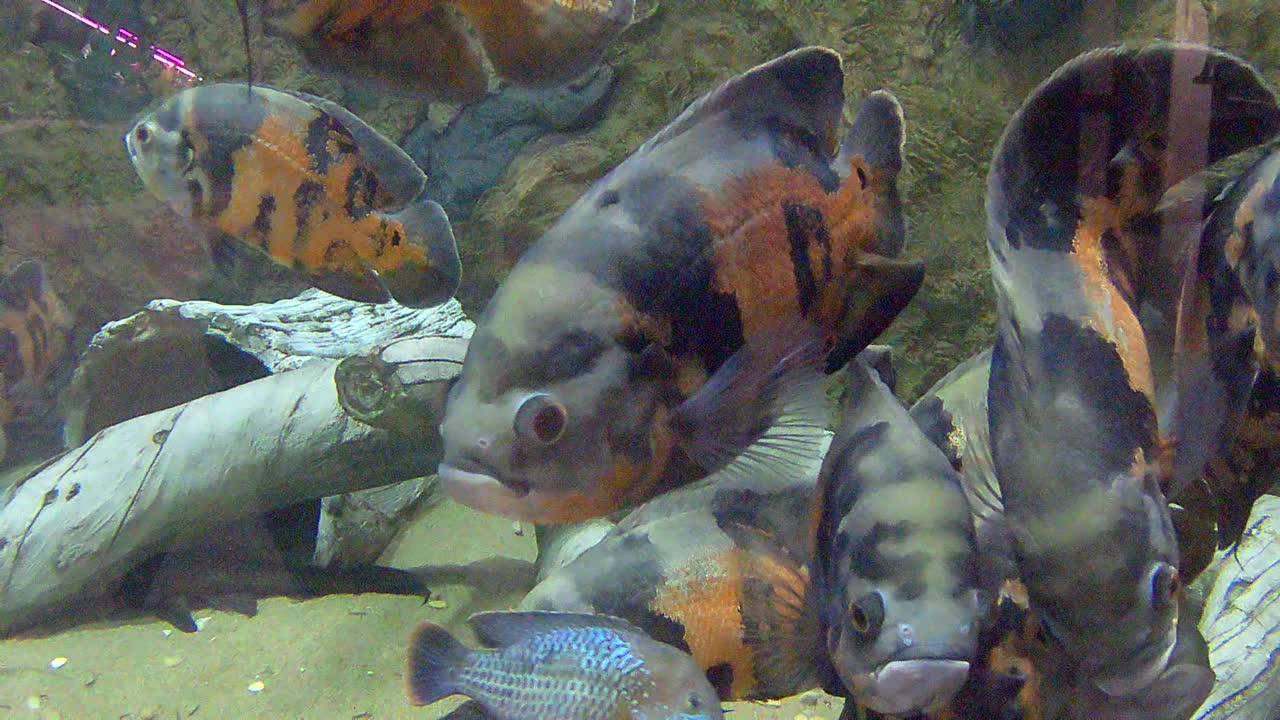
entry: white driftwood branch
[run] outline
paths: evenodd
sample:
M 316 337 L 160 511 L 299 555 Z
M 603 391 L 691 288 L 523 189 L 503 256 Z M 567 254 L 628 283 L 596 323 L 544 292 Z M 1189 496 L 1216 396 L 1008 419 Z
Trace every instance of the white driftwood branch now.
M 102 427 L 199 397 L 209 391 L 211 369 L 205 344 L 212 338 L 256 359 L 269 374 L 294 369 L 316 358 L 340 359 L 372 352 L 391 342 L 407 336 L 436 335 L 469 338 L 474 328 L 455 299 L 435 308 L 415 309 L 392 303 L 376 304 L 357 303 L 312 288 L 291 299 L 251 305 L 225 305 L 204 301 L 153 300 L 139 313 L 104 326 L 94 337 L 81 358 L 63 402 L 68 446 L 78 445 Z M 149 375 L 160 387 L 139 386 L 139 373 Z
M 1215 687 L 1195 717 L 1205 720 L 1254 720 L 1280 717 L 1280 497 L 1265 495 L 1254 505 L 1247 530 L 1238 549 L 1220 558 L 1206 574 L 1215 573 L 1199 626 L 1209 646 L 1210 660 L 1217 677 Z
M 106 592 L 133 564 L 155 550 L 189 541 L 221 523 L 308 499 L 424 476 L 434 458 L 421 451 L 421 443 L 350 419 L 338 404 L 333 376 L 337 361 L 317 361 L 312 364 L 114 425 L 96 433 L 87 443 L 52 460 L 14 488 L 0 508 L 0 634 L 9 631 L 86 594 Z

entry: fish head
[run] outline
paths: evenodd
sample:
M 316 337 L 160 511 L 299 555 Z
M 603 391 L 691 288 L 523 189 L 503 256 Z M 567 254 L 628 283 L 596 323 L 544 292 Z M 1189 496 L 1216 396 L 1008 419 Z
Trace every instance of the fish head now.
M 582 273 L 537 262 L 522 262 L 512 271 L 480 321 L 468 349 L 461 374 L 450 390 L 441 430 L 445 451 L 438 473 L 448 493 L 458 501 L 483 511 L 536 523 L 566 523 L 607 514 L 631 502 L 657 477 L 673 447 L 673 436 L 667 427 L 663 398 L 666 381 L 647 369 L 645 342 L 628 329 L 621 296 Z
M 1015 547 L 1029 600 L 1047 644 L 1059 646 L 1075 665 L 1080 676 L 1110 696 L 1129 696 L 1158 679 L 1167 670 L 1177 639 L 1181 590 L 1176 541 L 1167 509 L 1154 474 L 1125 471 L 1083 498 L 1071 508 L 1036 521 L 1047 526 L 1030 530 L 1026 521 L 1012 524 Z
M 648 711 L 636 716 L 647 718 L 659 718 L 674 720 L 691 720 L 696 719 L 719 720 L 724 717 L 719 697 L 703 671 L 690 655 L 672 646 L 653 640 L 649 640 L 654 646 L 645 652 L 647 668 L 651 671 L 652 684 L 638 703 Z
M 150 192 L 182 216 L 191 217 L 195 210 L 192 185 L 195 181 L 189 176 L 196 164 L 196 153 L 189 134 L 181 124 L 180 107 L 186 93 L 173 96 L 157 109 L 141 117 L 123 137 L 129 159 L 138 175 Z M 196 182 L 197 190 L 205 186 Z
M 902 532 L 908 520 L 859 533 L 857 511 L 846 517 L 836 537 L 837 583 L 827 615 L 835 620 L 828 625 L 826 642 L 832 661 L 846 687 L 860 703 L 882 713 L 896 715 L 936 709 L 949 701 L 965 682 L 977 650 L 978 626 L 981 611 L 971 550 L 959 547 L 955 553 L 923 553 L 910 550 L 911 534 Z M 853 572 L 851 565 L 874 557 L 869 571 Z

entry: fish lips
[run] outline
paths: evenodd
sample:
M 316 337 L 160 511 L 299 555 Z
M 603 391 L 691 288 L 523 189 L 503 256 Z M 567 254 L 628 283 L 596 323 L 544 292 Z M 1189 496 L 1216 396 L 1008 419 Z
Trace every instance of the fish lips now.
M 1129 660 L 1118 665 L 1105 668 L 1102 672 L 1089 672 L 1086 667 L 1086 674 L 1095 686 L 1108 695 L 1115 696 L 1124 696 L 1136 693 L 1156 682 L 1167 671 L 1176 643 L 1176 636 L 1170 632 L 1167 638 L 1155 652 L 1141 652 Z
M 462 462 L 455 464 L 441 462 L 437 472 L 446 492 L 453 500 L 483 512 L 500 515 L 522 520 L 532 520 L 534 515 L 533 501 L 530 497 L 531 487 L 528 483 L 502 479 L 495 473 L 474 463 Z
M 969 673 L 970 663 L 964 660 L 924 658 L 889 661 L 872 672 L 853 677 L 851 689 L 859 702 L 877 712 L 892 715 L 901 715 L 938 708 L 951 700 L 965 683 Z

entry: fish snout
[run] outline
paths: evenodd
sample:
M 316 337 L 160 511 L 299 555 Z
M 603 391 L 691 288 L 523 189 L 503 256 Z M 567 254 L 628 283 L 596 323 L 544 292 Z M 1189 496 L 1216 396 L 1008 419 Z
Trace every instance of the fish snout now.
M 963 660 L 929 659 L 892 660 L 872 673 L 855 678 L 854 694 L 860 702 L 880 713 L 899 715 L 936 708 L 948 702 L 967 680 L 970 664 Z

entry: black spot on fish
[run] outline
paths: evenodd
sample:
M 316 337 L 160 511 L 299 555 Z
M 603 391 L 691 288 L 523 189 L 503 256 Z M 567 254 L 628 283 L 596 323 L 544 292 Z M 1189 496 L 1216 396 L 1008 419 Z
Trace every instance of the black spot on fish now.
M 802 315 L 808 316 L 818 298 L 818 286 L 811 267 L 809 246 L 811 240 L 826 250 L 823 257 L 829 257 L 830 239 L 826 231 L 826 224 L 819 210 L 809 205 L 783 203 L 782 207 L 787 230 L 792 268 L 797 291 L 797 299 Z
M 204 194 L 203 187 L 198 180 L 192 179 L 187 181 L 186 187 L 190 200 L 192 216 L 196 218 L 202 217 L 207 213 L 204 204 Z
M 275 195 L 267 193 L 261 196 L 256 217 L 253 224 L 253 227 L 261 236 L 264 242 L 269 235 L 271 230 L 273 217 L 276 209 Z
M 957 598 L 972 589 L 978 587 L 979 577 L 978 557 L 976 552 L 958 552 L 950 555 L 947 560 L 952 575 L 957 581 L 951 592 L 952 598 Z
M 323 256 L 326 264 L 335 263 L 340 256 L 340 252 L 349 248 L 349 244 L 345 239 L 337 238 L 330 242 L 326 248 Z
M 601 194 L 598 200 L 597 205 L 598 208 L 603 208 L 620 203 L 620 194 L 615 190 L 607 190 Z
M 899 567 L 899 571 L 906 571 L 909 567 L 916 566 L 920 568 L 921 572 L 909 575 L 896 587 L 895 596 L 899 599 L 906 601 L 914 601 L 924 596 L 926 590 L 926 586 L 923 576 L 923 567 L 927 559 L 925 555 L 920 553 L 914 553 L 904 557 L 905 564 Z
M 0 329 L 0 370 L 6 387 L 10 387 L 24 376 L 26 372 L 25 364 L 22 357 L 17 336 L 11 328 Z
M 324 186 L 320 183 L 312 180 L 304 180 L 296 189 L 294 195 L 298 231 L 294 241 L 295 246 L 301 247 L 305 245 L 308 230 L 312 221 L 312 213 L 315 206 L 323 199 L 325 192 Z M 330 251 L 335 245 L 330 244 Z
M 837 544 L 840 558 L 848 558 L 851 571 L 858 576 L 874 582 L 881 582 L 892 578 L 899 569 L 893 559 L 886 557 L 880 550 L 881 543 L 885 541 L 901 541 L 910 534 L 913 525 L 908 521 L 900 521 L 889 523 L 877 520 L 866 532 L 856 537 L 843 530 L 838 533 Z
M 723 662 L 708 668 L 705 673 L 708 680 L 719 696 L 722 700 L 730 698 L 734 677 L 734 669 L 731 662 Z
M 236 177 L 235 168 L 235 156 L 238 151 L 253 144 L 256 135 L 268 113 L 268 106 L 263 97 L 256 93 L 249 100 L 242 85 L 227 84 L 206 86 L 196 89 L 188 121 L 191 129 L 205 139 L 208 144 L 207 150 L 196 158 L 196 163 L 205 170 L 209 181 L 210 203 L 203 209 L 206 216 L 215 217 L 224 212 L 229 205 Z
M 860 184 L 860 188 L 865 191 L 867 188 L 868 182 L 868 178 L 865 171 L 862 167 L 858 167 L 856 171 L 857 176 Z
M 391 236 L 390 244 L 394 247 L 400 246 L 403 240 L 402 234 L 397 230 L 393 230 Z
M 349 217 L 355 220 L 362 219 L 373 211 L 373 199 L 376 193 L 377 184 L 376 178 L 363 167 L 357 165 L 352 171 L 346 182 L 344 207 Z
M 311 166 L 314 171 L 321 176 L 327 174 L 332 159 L 328 150 L 328 141 L 334 126 L 333 120 L 328 114 L 318 111 L 316 115 L 308 124 L 304 144 L 307 153 L 311 160 Z

